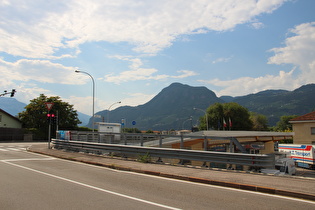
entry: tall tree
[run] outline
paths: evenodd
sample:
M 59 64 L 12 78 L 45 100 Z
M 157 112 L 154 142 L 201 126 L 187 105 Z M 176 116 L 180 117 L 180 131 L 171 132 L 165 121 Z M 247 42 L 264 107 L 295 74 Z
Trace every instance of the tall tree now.
M 264 131 L 268 130 L 268 120 L 266 116 L 264 115 L 252 112 L 250 114 L 250 118 L 253 124 L 253 130 L 258 131 Z
M 228 103 L 216 103 L 207 108 L 206 112 L 208 117 L 209 128 L 216 130 L 251 130 L 253 126 L 253 124 L 251 120 L 250 119 L 250 114 L 248 110 L 240 105 L 236 103 L 232 102 Z M 201 130 L 205 130 L 206 126 L 206 116 L 204 116 L 200 118 L 200 123 L 199 127 Z
M 29 129 L 33 131 L 35 135 L 35 139 L 43 139 L 47 138 L 48 132 L 48 127 L 49 123 L 47 121 L 47 113 L 54 114 L 57 118 L 60 131 L 61 130 L 69 130 L 76 129 L 78 124 L 81 123 L 78 117 L 76 110 L 73 109 L 73 105 L 62 101 L 59 96 L 48 97 L 42 94 L 37 98 L 30 100 L 30 104 L 26 106 L 24 111 L 18 114 L 19 118 L 22 122 L 24 127 Z M 51 110 L 48 112 L 46 105 L 46 102 L 50 102 L 54 103 Z M 56 132 L 52 132 L 53 135 Z
M 278 121 L 275 127 L 275 130 L 278 131 L 292 131 L 292 124 L 289 123 L 290 120 L 298 116 L 296 115 L 284 115 L 286 116 L 281 116 L 280 121 Z

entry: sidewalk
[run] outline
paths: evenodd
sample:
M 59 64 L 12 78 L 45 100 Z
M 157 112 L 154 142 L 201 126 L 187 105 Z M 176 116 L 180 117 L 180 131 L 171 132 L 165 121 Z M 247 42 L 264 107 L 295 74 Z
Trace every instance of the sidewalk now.
M 315 179 L 295 176 L 277 176 L 254 173 L 249 173 L 243 172 L 191 167 L 183 166 L 173 166 L 165 164 L 145 163 L 141 163 L 136 161 L 126 160 L 120 158 L 116 158 L 93 155 L 52 149 L 48 149 L 46 145 L 33 145 L 28 151 L 51 156 L 69 160 L 102 166 L 119 170 L 129 171 L 165 177 L 189 181 L 222 186 L 267 193 L 311 200 L 315 201 Z

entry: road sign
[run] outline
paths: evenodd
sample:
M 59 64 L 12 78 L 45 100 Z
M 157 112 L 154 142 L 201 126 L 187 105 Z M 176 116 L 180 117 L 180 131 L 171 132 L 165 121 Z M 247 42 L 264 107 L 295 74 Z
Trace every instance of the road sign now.
M 132 125 L 136 125 L 136 121 L 132 121 Z
M 47 109 L 49 110 L 47 111 L 50 111 L 54 104 L 53 102 L 47 102 L 45 104 Z

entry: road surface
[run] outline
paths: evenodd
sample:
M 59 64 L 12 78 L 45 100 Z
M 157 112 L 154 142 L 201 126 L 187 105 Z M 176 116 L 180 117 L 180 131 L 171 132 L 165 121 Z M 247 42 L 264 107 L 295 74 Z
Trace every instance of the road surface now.
M 122 209 L 315 209 L 315 202 L 271 195 L 234 189 L 175 180 L 159 177 L 116 170 L 69 161 L 59 159 L 27 152 L 24 148 L 28 147 L 27 143 L 0 143 L 0 199 L 1 209 Z

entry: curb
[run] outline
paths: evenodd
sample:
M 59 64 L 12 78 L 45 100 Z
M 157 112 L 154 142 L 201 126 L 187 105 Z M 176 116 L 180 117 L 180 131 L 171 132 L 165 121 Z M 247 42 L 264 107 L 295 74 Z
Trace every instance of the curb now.
M 232 188 L 263 193 L 272 194 L 276 195 L 302 199 L 308 200 L 315 201 L 315 195 L 301 193 L 276 189 L 267 187 L 252 185 L 241 184 L 232 182 L 227 182 L 214 180 L 195 177 L 191 177 L 171 174 L 163 173 L 155 171 L 142 170 L 124 167 L 122 166 L 110 164 L 106 164 L 95 162 L 82 160 L 78 160 L 75 158 L 70 158 L 66 157 L 34 150 L 28 147 L 28 151 L 39 154 L 46 155 L 62 159 L 79 162 L 93 165 L 105 167 L 117 170 L 126 171 L 151 175 L 174 179 L 198 183 L 213 185 Z

